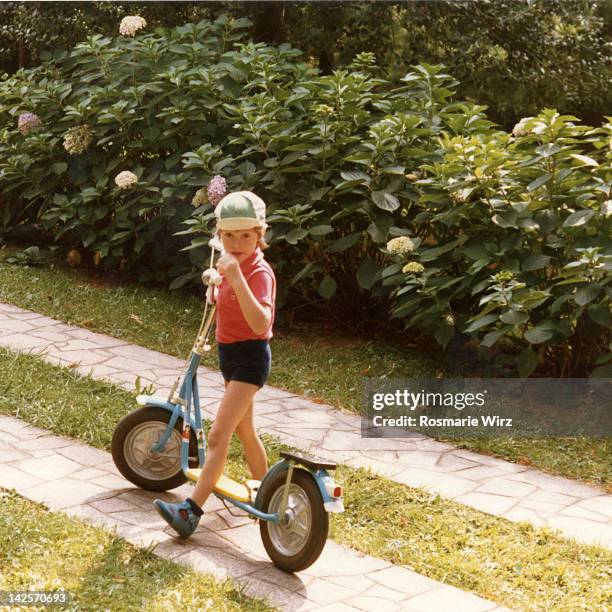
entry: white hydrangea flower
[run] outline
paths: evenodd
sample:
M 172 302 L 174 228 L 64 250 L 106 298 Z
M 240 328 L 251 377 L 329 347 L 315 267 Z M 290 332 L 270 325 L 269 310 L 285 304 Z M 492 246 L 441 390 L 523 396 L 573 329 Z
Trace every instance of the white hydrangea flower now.
M 133 36 L 139 30 L 147 26 L 145 19 L 139 16 L 127 16 L 122 19 L 119 27 L 119 31 L 121 35 L 126 36 Z
M 115 177 L 115 182 L 117 186 L 121 189 L 129 189 L 138 182 L 137 176 L 133 173 L 129 171 L 123 171 Z
M 414 250 L 414 243 L 409 237 L 405 236 L 394 238 L 387 243 L 386 247 L 389 252 L 394 255 L 404 256 L 410 253 Z
M 533 119 L 533 117 L 525 117 L 520 120 L 513 128 L 512 133 L 515 137 L 525 136 L 529 134 L 532 130 L 526 129 L 526 125 L 529 121 Z
M 421 263 L 417 262 L 409 262 L 403 266 L 402 271 L 404 273 L 420 274 L 424 271 L 424 267 Z

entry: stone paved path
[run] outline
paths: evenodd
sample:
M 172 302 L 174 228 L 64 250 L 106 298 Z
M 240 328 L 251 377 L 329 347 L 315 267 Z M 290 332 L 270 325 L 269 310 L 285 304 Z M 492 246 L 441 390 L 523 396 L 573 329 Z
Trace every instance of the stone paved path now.
M 196 533 L 186 541 L 174 537 L 151 505 L 152 499 L 161 496 L 174 501 L 184 498 L 190 489 L 188 484 L 166 494 L 148 492 L 135 488 L 121 477 L 113 464 L 110 454 L 66 438 L 56 436 L 9 416 L 0 415 L 0 488 L 13 488 L 24 497 L 43 503 L 51 510 L 64 512 L 83 520 L 116 530 L 117 534 L 138 546 L 156 545 L 154 554 L 221 578 L 230 577 L 244 585 L 249 595 L 267 599 L 274 605 L 288 611 L 325 610 L 340 612 L 352 610 L 387 611 L 424 611 L 455 610 L 459 612 L 501 611 L 505 609 L 489 601 L 376 558 L 361 554 L 329 541 L 318 561 L 308 569 L 295 575 L 288 575 L 272 566 L 264 550 L 257 525 L 247 516 L 233 517 L 218 499 L 211 495 L 205 506 L 205 514 Z
M 367 467 L 384 476 L 407 485 L 426 489 L 482 511 L 514 521 L 527 521 L 537 526 L 549 526 L 579 541 L 598 544 L 612 548 L 612 496 L 596 488 L 567 479 L 546 474 L 535 469 L 467 451 L 423 436 L 407 439 L 365 439 L 361 437 L 360 417 L 266 386 L 257 396 L 255 409 L 257 428 L 277 436 L 294 447 L 314 451 L 320 456 L 356 467 Z M 43 353 L 48 362 L 65 365 L 74 364 L 79 372 L 110 380 L 133 391 L 136 376 L 140 376 L 143 384 L 153 383 L 161 395 L 165 395 L 183 368 L 183 360 L 64 323 L 0 302 L 0 344 L 15 350 Z M 223 381 L 219 373 L 201 367 L 199 377 L 201 402 L 206 416 L 214 417 L 217 404 L 223 392 Z

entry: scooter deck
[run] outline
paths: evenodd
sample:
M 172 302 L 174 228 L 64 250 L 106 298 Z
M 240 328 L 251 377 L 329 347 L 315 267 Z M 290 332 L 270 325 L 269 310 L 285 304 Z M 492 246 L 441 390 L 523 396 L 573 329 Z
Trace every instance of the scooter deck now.
M 225 496 L 239 501 L 248 503 L 253 501 L 258 488 L 261 482 L 257 480 L 249 480 L 242 484 L 234 480 L 223 474 L 217 482 L 213 490 L 215 493 L 219 493 Z M 189 479 L 196 482 L 202 470 L 198 468 L 193 468 L 188 470 L 186 474 Z

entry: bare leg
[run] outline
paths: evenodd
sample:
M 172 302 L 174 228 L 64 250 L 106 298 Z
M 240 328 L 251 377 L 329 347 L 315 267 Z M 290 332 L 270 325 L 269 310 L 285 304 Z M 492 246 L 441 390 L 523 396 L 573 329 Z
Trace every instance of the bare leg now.
M 207 454 L 204 467 L 199 477 L 194 490 L 190 497 L 197 504 L 202 507 L 223 472 L 228 449 L 232 434 L 251 406 L 253 397 L 259 388 L 255 385 L 231 380 L 227 387 L 214 422 L 209 433 Z
M 253 478 L 261 481 L 267 472 L 267 457 L 265 449 L 255 430 L 253 418 L 253 400 L 251 400 L 248 410 L 242 419 L 238 424 L 235 431 L 243 446 L 246 460 Z

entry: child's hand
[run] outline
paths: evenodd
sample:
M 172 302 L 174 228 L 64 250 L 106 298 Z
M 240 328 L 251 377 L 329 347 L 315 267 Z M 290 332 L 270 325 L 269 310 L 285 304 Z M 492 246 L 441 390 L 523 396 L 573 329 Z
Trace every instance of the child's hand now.
M 216 266 L 217 269 L 231 284 L 240 277 L 241 272 L 238 260 L 235 256 L 229 253 L 226 253 L 218 259 Z

